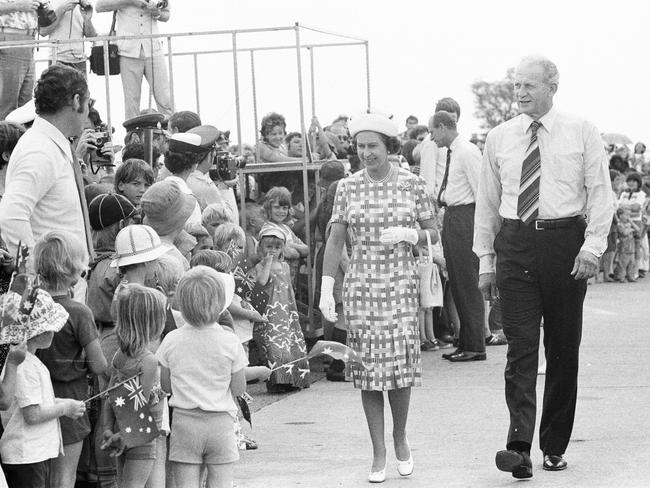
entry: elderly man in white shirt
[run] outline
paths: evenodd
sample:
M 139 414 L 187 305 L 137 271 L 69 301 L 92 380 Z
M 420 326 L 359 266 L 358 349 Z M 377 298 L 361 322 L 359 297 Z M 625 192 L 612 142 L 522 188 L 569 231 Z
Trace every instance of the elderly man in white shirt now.
M 90 96 L 84 76 L 73 68 L 61 65 L 53 65 L 42 73 L 35 90 L 35 103 L 37 116 L 32 127 L 21 137 L 11 155 L 8 167 L 5 192 L 0 203 L 0 231 L 10 253 L 15 255 L 19 242 L 31 250 L 38 239 L 47 232 L 55 230 L 68 231 L 78 236 L 85 236 L 90 257 L 93 252 L 80 167 L 73 155 L 69 139 L 79 136 L 88 116 L 88 103 Z
M 605 249 L 613 214 L 613 200 L 607 160 L 599 132 L 593 124 L 578 118 L 559 113 L 553 107 L 553 98 L 558 89 L 559 75 L 554 63 L 543 57 L 524 58 L 515 71 L 514 84 L 520 115 L 496 127 L 487 136 L 476 207 L 474 249 L 480 260 L 479 285 L 487 299 L 498 293 L 502 303 L 504 332 L 508 341 L 507 363 L 505 372 L 506 400 L 510 414 L 510 427 L 505 450 L 499 451 L 495 459 L 498 469 L 511 473 L 516 478 L 528 478 L 533 475 L 530 454 L 536 418 L 536 385 L 540 331 L 540 321 L 544 319 L 544 342 L 547 364 L 539 443 L 544 456 L 543 469 L 558 472 L 568 467 L 564 455 L 572 431 L 576 405 L 579 348 L 582 330 L 582 308 L 587 287 L 586 280 L 597 273 L 598 259 Z
M 120 71 L 123 87 L 125 106 L 125 119 L 133 118 L 140 113 L 142 79 L 144 75 L 152 90 L 159 112 L 169 117 L 173 110 L 171 104 L 169 80 L 161 40 L 157 38 L 140 38 L 136 39 L 117 41 L 120 58 Z M 170 15 L 169 0 L 97 0 L 96 12 L 116 11 L 116 35 L 121 36 L 141 36 L 159 34 L 158 22 L 168 22 Z

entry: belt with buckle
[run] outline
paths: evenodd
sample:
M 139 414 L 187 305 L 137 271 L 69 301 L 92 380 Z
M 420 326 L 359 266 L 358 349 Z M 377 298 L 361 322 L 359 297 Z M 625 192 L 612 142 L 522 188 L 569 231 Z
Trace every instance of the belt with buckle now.
M 505 224 L 529 227 L 537 231 L 561 229 L 564 228 L 569 228 L 575 226 L 580 220 L 584 220 L 584 217 L 579 215 L 571 217 L 556 219 L 537 219 L 532 221 L 527 225 L 518 219 L 510 219 L 504 218 L 503 220 Z
M 18 34 L 32 37 L 36 34 L 37 30 L 38 29 L 20 29 L 12 27 L 6 26 L 0 26 L 0 33 L 13 34 Z

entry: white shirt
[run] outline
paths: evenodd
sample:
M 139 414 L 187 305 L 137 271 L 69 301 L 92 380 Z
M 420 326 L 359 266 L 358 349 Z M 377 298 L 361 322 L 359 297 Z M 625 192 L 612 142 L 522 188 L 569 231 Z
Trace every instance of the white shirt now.
M 539 120 L 542 124 L 537 133 L 541 160 L 539 219 L 555 219 L 581 215 L 587 215 L 587 227 L 585 233 L 585 241 L 581 249 L 600 256 L 607 247 L 606 239 L 611 225 L 613 214 L 613 199 L 607 159 L 598 129 L 591 123 L 575 117 L 559 113 L 552 109 Z M 533 120 L 529 115 L 521 114 L 491 130 L 487 137 L 477 199 L 473 250 L 480 259 L 480 273 L 492 272 L 494 268 L 494 239 L 501 226 L 502 218 L 517 219 L 517 206 L 522 166 L 531 137 L 530 126 Z
M 80 39 L 84 37 L 84 21 L 78 5 L 71 10 L 66 11 L 59 20 L 53 31 L 49 34 L 48 39 L 53 40 L 59 40 Z M 69 63 L 78 63 L 86 60 L 83 43 L 61 43 L 51 49 L 50 59 L 54 59 L 55 52 L 58 61 Z M 51 6 L 55 9 L 66 0 L 55 0 Z
M 233 332 L 225 329 L 217 324 L 204 327 L 197 327 L 186 325 L 170 332 L 163 340 L 156 354 L 157 358 L 162 366 L 169 369 L 172 389 L 172 395 L 168 405 L 185 409 L 199 409 L 212 412 L 227 412 L 234 416 L 237 411 L 230 389 L 231 376 L 245 367 L 249 362 L 237 335 Z
M 446 161 L 446 148 L 439 148 L 433 140 L 426 138 L 414 149 L 413 154 L 420 156 L 420 176 L 425 180 L 428 193 L 432 198 L 436 199 L 444 176 Z
M 0 203 L 0 231 L 11 255 L 15 255 L 19 240 L 31 250 L 38 239 L 49 231 L 58 230 L 68 231 L 76 235 L 85 242 L 85 229 L 80 197 L 76 185 L 70 143 L 58 129 L 44 119 L 37 116 L 33 125 L 20 139 L 11 155 L 7 171 L 5 192 Z
M 208 173 L 202 173 L 200 170 L 196 170 L 191 173 L 186 182 L 188 187 L 189 187 L 197 199 L 201 209 L 204 210 L 210 204 L 223 202 L 227 203 L 218 189 L 214 181 L 211 180 Z
M 121 36 L 129 36 L 136 35 L 138 36 L 159 34 L 158 23 L 147 10 L 134 6 L 126 6 L 117 10 L 116 23 L 116 35 Z M 132 58 L 140 58 L 142 53 L 145 58 L 162 54 L 162 42 L 160 38 L 140 38 L 142 39 L 124 40 L 116 41 L 120 56 Z
M 58 418 L 32 425 L 26 423 L 21 409 L 31 405 L 40 405 L 46 408 L 55 404 L 55 398 L 49 372 L 45 365 L 33 354 L 27 351 L 25 359 L 17 368 L 15 395 L 9 410 L 1 412 L 2 420 L 5 430 L 0 441 L 0 453 L 3 463 L 12 464 L 27 464 L 39 462 L 58 457 L 63 451 L 60 427 Z
M 466 205 L 475 203 L 478 184 L 481 168 L 481 164 L 482 158 L 481 153 L 477 146 L 459 136 L 454 139 L 450 145 L 451 155 L 448 179 L 446 188 L 442 195 L 442 200 L 449 206 L 453 206 Z

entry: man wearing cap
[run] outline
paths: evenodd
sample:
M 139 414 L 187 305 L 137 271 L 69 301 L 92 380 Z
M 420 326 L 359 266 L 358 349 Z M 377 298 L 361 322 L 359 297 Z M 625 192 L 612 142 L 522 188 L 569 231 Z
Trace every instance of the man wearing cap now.
M 61 65 L 53 65 L 42 73 L 35 90 L 35 103 L 37 116 L 32 127 L 19 140 L 10 158 L 4 195 L 0 203 L 0 230 L 10 252 L 14 255 L 19 243 L 31 249 L 39 238 L 47 232 L 53 230 L 69 231 L 78 236 L 85 237 L 89 254 L 92 258 L 93 250 L 80 166 L 73 155 L 69 139 L 79 136 L 88 117 L 88 103 L 90 96 L 84 76 L 72 68 Z
M 4 120 L 11 111 L 23 105 L 31 98 L 34 84 L 34 66 L 33 47 L 14 47 L 0 49 L 0 120 Z M 0 3 L 0 41 L 15 42 L 29 42 L 34 41 L 37 30 L 37 20 L 36 11 L 39 6 L 39 0 L 6 0 Z
M 563 457 L 571 436 L 576 408 L 579 353 L 582 330 L 582 312 L 588 279 L 598 271 L 598 258 L 607 247 L 607 239 L 613 215 L 613 201 L 607 161 L 599 131 L 590 122 L 555 111 L 552 98 L 558 90 L 559 75 L 556 65 L 544 57 L 528 57 L 521 61 L 514 74 L 514 91 L 521 114 L 491 130 L 487 136 L 477 198 L 473 249 L 480 260 L 479 285 L 486 299 L 493 299 L 498 294 L 502 303 L 503 328 L 508 344 L 505 384 L 506 401 L 510 415 L 510 426 L 505 450 L 499 451 L 495 458 L 497 469 L 511 473 L 515 478 L 528 478 L 533 475 L 530 455 L 535 427 L 537 378 L 540 323 L 543 318 L 545 355 L 547 360 L 543 405 L 540 425 L 539 446 L 544 456 L 543 469 L 558 472 L 568 466 Z
M 97 12 L 116 11 L 116 36 L 137 36 L 137 38 L 117 41 L 120 58 L 120 73 L 123 87 L 125 108 L 125 119 L 130 119 L 138 115 L 140 108 L 142 81 L 143 75 L 152 89 L 159 112 L 167 116 L 171 115 L 172 111 L 169 82 L 166 63 L 163 53 L 162 42 L 160 38 L 146 38 L 142 36 L 159 34 L 158 22 L 167 22 L 170 17 L 169 1 L 143 0 L 98 0 L 96 6 Z
M 458 350 L 449 354 L 443 354 L 443 358 L 453 362 L 486 360 L 484 332 L 485 318 L 484 300 L 478 288 L 478 258 L 472 253 L 472 245 L 474 226 L 475 201 L 481 165 L 481 154 L 476 146 L 460 137 L 458 133 L 454 114 L 444 111 L 440 111 L 433 114 L 431 138 L 439 148 L 446 148 L 446 168 L 437 196 L 438 208 L 445 208 L 441 237 L 451 290 L 460 321 L 459 340 Z

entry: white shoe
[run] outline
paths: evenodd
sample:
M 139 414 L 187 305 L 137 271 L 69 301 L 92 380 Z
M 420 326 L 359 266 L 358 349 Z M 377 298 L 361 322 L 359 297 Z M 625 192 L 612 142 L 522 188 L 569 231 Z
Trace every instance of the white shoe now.
M 414 463 L 412 455 L 410 455 L 408 460 L 404 461 L 398 461 L 397 466 L 398 473 L 402 476 L 408 476 L 412 474 L 414 467 Z
M 369 473 L 368 480 L 371 483 L 381 483 L 385 481 L 386 477 L 386 465 L 382 470 L 378 471 L 372 471 Z

